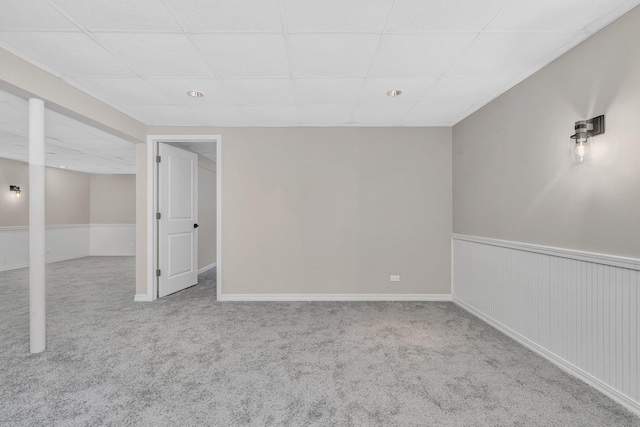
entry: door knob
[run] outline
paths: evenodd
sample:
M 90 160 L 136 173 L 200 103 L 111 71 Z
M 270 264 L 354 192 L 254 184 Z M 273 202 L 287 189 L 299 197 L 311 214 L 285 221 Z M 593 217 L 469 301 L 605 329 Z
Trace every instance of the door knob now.
M 198 224 L 194 224 L 193 226 L 194 228 L 198 228 L 200 226 Z

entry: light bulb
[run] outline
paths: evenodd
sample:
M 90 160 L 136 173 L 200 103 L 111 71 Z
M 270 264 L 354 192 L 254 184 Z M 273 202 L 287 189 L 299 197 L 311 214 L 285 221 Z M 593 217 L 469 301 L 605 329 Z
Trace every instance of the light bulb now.
M 20 199 L 21 195 L 21 192 L 18 190 L 15 195 L 16 195 L 16 199 Z
M 590 147 L 591 139 L 589 135 L 581 135 L 576 138 L 572 140 L 572 162 L 575 164 L 581 164 L 591 159 L 591 152 Z
M 574 150 L 577 157 L 578 156 L 580 162 L 584 161 L 586 155 L 588 150 L 587 146 L 586 146 L 584 141 L 577 142 Z

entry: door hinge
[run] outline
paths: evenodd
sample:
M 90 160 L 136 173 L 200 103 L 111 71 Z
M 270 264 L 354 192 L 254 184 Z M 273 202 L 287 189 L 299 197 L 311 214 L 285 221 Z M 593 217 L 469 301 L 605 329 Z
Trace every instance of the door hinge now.
M 161 219 L 161 213 L 156 213 L 156 219 L 159 220 Z
M 162 270 L 158 269 L 156 271 L 156 276 L 159 277 L 161 276 L 161 271 Z
M 156 162 L 159 163 L 161 162 L 161 157 L 162 156 L 158 155 L 156 157 Z

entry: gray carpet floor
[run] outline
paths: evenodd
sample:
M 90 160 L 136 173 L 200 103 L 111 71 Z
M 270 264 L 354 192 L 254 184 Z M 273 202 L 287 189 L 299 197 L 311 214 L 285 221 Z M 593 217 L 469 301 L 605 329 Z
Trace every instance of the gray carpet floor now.
M 215 278 L 212 272 L 201 276 L 199 285 L 153 303 L 134 303 L 134 259 L 91 257 L 47 265 L 48 350 L 40 355 L 28 355 L 28 270 L 0 272 L 0 425 L 30 425 L 275 426 L 640 426 L 640 420 L 600 393 L 450 303 L 390 302 L 293 302 L 218 303 L 215 299 Z

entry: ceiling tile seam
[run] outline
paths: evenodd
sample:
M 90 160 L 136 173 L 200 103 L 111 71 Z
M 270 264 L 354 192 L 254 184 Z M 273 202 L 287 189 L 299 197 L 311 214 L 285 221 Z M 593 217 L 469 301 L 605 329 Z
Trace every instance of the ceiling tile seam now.
M 232 100 L 233 104 L 236 108 L 236 111 L 239 112 L 247 124 L 251 124 L 251 122 L 246 114 L 240 107 L 232 92 L 220 81 L 220 77 L 218 74 L 205 58 L 194 41 L 191 33 L 185 32 L 185 27 L 175 14 L 173 10 L 166 4 L 165 0 L 161 0 L 162 3 L 184 33 L 193 47 L 216 80 L 219 82 L 223 92 Z M 201 125 L 206 126 L 207 124 L 199 118 L 198 121 Z M 189 115 L 187 111 L 181 108 L 176 104 L 177 107 L 186 114 Z
M 96 44 L 109 53 L 128 69 L 136 76 L 141 77 L 134 69 L 130 67 L 128 63 L 125 61 L 118 55 L 110 49 L 105 46 L 87 29 L 81 25 L 65 11 L 54 2 L 54 0 L 44 0 L 48 3 L 61 14 L 73 24 L 77 27 L 86 35 L 92 39 Z
M 2 33 L 82 33 L 82 31 L 78 29 L 74 30 L 75 29 L 49 29 L 35 28 L 31 29 L 25 28 L 17 28 L 15 29 L 4 29 L 0 31 Z
M 501 9 L 497 11 L 495 15 L 489 21 L 476 35 L 466 47 L 462 51 L 456 58 L 452 60 L 448 67 L 446 67 L 440 75 L 432 85 L 422 96 L 419 100 L 415 102 L 412 106 L 407 112 L 405 116 L 403 121 L 405 121 L 409 116 L 418 104 L 418 102 L 428 95 L 429 91 L 435 87 L 437 83 L 441 81 L 443 77 L 463 56 L 467 52 L 471 49 L 471 47 L 475 44 L 482 34 L 484 34 L 489 27 L 497 18 L 514 0 L 508 0 L 503 5 Z
M 293 53 L 291 52 L 290 45 L 290 41 L 288 31 L 288 26 L 286 25 L 286 21 L 283 16 L 283 10 L 281 0 L 277 0 L 278 9 L 278 13 L 280 18 L 280 22 L 284 37 L 285 46 L 285 50 L 287 57 L 289 73 L 289 78 L 291 86 L 292 84 L 293 95 L 295 106 L 296 122 L 299 127 L 301 123 L 299 111 L 298 98 L 298 94 L 297 85 L 293 76 L 292 57 Z
M 386 29 L 387 29 L 391 14 L 396 4 L 397 0 L 393 0 L 387 14 L 383 28 L 382 32 L 375 34 L 379 35 L 377 44 L 368 67 L 357 97 L 351 112 L 350 119 L 351 123 L 355 121 L 354 115 L 357 109 L 360 105 L 361 100 L 363 96 L 364 90 L 372 69 L 379 52 L 383 37 Z
M 89 30 L 85 30 L 92 34 L 134 34 L 183 35 L 187 34 L 198 35 L 284 35 L 283 31 L 208 31 L 148 30 L 116 29 L 118 30 L 99 29 Z M 380 34 L 389 35 L 448 35 L 475 34 L 479 31 L 460 30 L 438 31 L 421 30 L 401 31 L 388 30 L 380 31 L 294 31 L 286 31 L 291 35 L 376 35 Z M 589 22 L 585 27 L 575 30 L 564 30 L 560 29 L 552 30 L 535 30 L 531 29 L 523 30 L 487 30 L 486 33 L 507 34 L 536 33 L 534 34 L 557 33 L 565 33 L 582 32 L 586 31 L 592 33 L 599 31 L 591 28 L 591 24 L 598 21 L 599 18 Z M 46 29 L 35 28 L 31 29 L 4 29 L 0 31 L 2 33 L 86 33 L 80 29 L 75 30 L 71 29 Z M 599 27 L 601 29 L 618 18 L 615 18 Z
M 31 55 L 11 45 L 9 45 L 4 42 L 0 41 L 0 48 L 1 48 L 15 55 L 29 63 L 43 70 L 57 78 L 61 78 L 62 74 L 43 63 L 39 60 Z
M 103 96 L 81 85 L 70 77 L 60 76 L 59 78 L 65 82 L 87 94 L 104 103 L 119 111 L 124 114 L 142 123 L 147 124 L 141 118 L 140 116 L 132 114 L 128 111 L 124 111 L 121 104 L 113 104 L 109 101 L 103 98 Z
M 132 72 L 137 77 L 142 78 L 136 71 L 129 66 L 127 62 L 123 60 L 120 56 L 106 47 L 88 30 L 82 26 L 74 19 L 70 16 L 52 0 L 46 0 L 52 7 L 67 19 L 83 33 L 92 39 L 96 44 L 109 53 L 119 62 Z M 57 77 L 88 94 L 105 103 L 140 122 L 149 125 L 136 114 L 132 114 L 119 108 L 117 104 L 113 104 L 100 96 L 96 95 L 95 92 L 87 90 L 87 89 L 76 82 L 73 82 L 59 74 L 55 73 Z M 73 31 L 74 34 L 79 32 Z
M 598 32 L 637 6 L 638 6 L 634 0 L 628 0 L 621 4 L 608 14 L 606 18 L 600 25 L 596 27 L 592 27 L 593 24 L 603 17 L 596 18 L 583 28 L 583 30 L 594 34 Z
M 163 5 L 167 11 L 178 25 L 178 27 L 182 30 L 183 34 L 186 34 L 186 29 L 185 31 L 186 26 L 185 24 L 179 17 L 175 12 L 175 10 L 164 0 L 160 0 L 160 1 Z
M 82 78 L 87 79 L 93 79 L 93 76 L 78 76 L 76 77 L 62 76 L 61 79 L 70 84 L 101 101 L 115 108 L 118 106 L 127 105 L 149 105 L 147 104 L 126 104 L 114 102 L 92 90 L 89 89 L 76 79 Z M 174 105 L 173 101 L 157 90 L 142 77 L 123 77 L 120 79 L 138 79 L 156 94 L 159 98 L 163 99 L 167 102 L 162 104 L 155 103 L 154 105 Z M 94 77 L 97 79 L 110 79 L 114 77 Z

